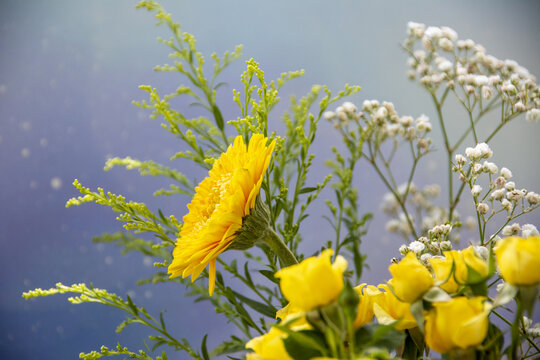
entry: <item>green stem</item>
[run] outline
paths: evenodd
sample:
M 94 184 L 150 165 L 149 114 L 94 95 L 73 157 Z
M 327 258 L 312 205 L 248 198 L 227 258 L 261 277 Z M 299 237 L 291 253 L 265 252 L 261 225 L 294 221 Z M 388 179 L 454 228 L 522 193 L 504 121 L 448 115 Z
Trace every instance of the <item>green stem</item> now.
M 484 115 L 495 108 L 502 103 L 496 103 L 497 98 L 496 98 L 488 104 L 488 106 L 481 111 L 480 112 L 474 121 L 475 126 L 480 121 L 483 115 Z M 471 130 L 470 126 L 462 135 L 457 142 L 453 147 L 453 151 L 456 151 L 467 136 L 471 131 Z
M 282 267 L 287 267 L 298 263 L 298 262 L 295 256 L 274 230 L 268 227 L 259 240 L 269 245 L 272 249 L 277 255 L 280 261 Z
M 355 339 L 354 324 L 352 320 L 353 319 L 348 319 L 348 327 L 347 325 L 348 330 L 349 348 L 349 353 L 350 359 L 354 359 L 355 353 Z
M 512 326 L 512 323 L 503 316 L 495 310 L 490 311 L 493 313 L 508 325 Z M 529 336 L 526 337 L 526 338 L 530 345 L 535 348 L 538 352 L 540 352 L 540 348 L 534 342 L 534 341 L 529 338 Z
M 523 316 L 523 306 L 520 300 L 516 298 L 517 307 L 516 312 L 516 316 L 513 324 L 512 325 L 512 341 L 511 346 L 509 351 L 509 355 L 510 359 L 514 360 L 518 360 L 517 349 L 520 343 L 519 338 L 520 326 Z
M 475 124 L 474 120 L 473 119 L 472 111 L 470 110 L 468 111 L 470 123 L 470 127 L 472 130 L 474 139 L 476 144 L 478 144 L 478 137 L 476 133 Z
M 336 240 L 335 250 L 334 252 L 336 257 L 339 253 L 340 247 L 341 228 L 343 217 L 343 205 L 341 202 L 341 206 L 338 202 L 339 207 L 338 218 L 337 216 L 336 223 Z
M 411 149 L 413 157 L 413 163 L 411 171 L 408 178 L 406 191 L 405 192 L 403 196 L 403 202 L 406 202 L 407 197 L 409 193 L 412 182 L 416 169 L 419 160 L 421 155 L 417 157 L 415 154 L 411 143 Z

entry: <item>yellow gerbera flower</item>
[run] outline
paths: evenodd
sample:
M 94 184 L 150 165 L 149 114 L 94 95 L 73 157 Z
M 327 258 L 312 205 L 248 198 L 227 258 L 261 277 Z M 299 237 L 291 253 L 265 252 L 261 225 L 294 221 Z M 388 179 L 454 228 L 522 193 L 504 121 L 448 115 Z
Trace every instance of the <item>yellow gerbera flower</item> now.
M 243 218 L 250 214 L 250 210 L 254 208 L 264 176 L 270 162 L 271 155 L 275 146 L 275 140 L 267 146 L 267 138 L 260 134 L 255 134 L 251 138 L 247 148 L 241 136 L 236 137 L 235 141 L 221 156 L 214 164 L 207 177 L 195 188 L 196 192 L 191 202 L 188 206 L 189 212 L 183 219 L 183 225 L 173 253 L 173 260 L 168 269 L 171 278 L 180 276 L 184 278 L 191 274 L 193 282 L 198 276 L 209 263 L 209 295 L 213 294 L 215 282 L 215 265 L 217 256 L 228 248 L 234 240 L 242 226 Z

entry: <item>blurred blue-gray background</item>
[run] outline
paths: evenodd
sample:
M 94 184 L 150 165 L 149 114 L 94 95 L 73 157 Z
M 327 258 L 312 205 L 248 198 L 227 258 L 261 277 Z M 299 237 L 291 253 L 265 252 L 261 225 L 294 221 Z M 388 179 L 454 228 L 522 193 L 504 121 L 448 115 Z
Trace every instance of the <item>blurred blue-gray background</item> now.
M 147 334 L 135 325 L 118 335 L 113 331 L 124 315 L 98 305 L 70 305 L 63 295 L 24 302 L 21 292 L 38 287 L 49 288 L 59 281 L 68 284 L 87 281 L 123 295 L 130 292 L 137 303 L 156 313 L 165 308 L 170 331 L 197 344 L 207 332 L 211 346 L 228 337 L 231 328 L 207 303 L 192 304 L 179 285 L 135 286 L 135 280 L 153 274 L 152 260 L 138 255 L 122 256 L 116 248 L 91 243 L 93 236 L 122 229 L 110 209 L 94 205 L 65 209 L 66 200 L 77 194 L 71 183 L 76 178 L 91 188 L 101 187 L 181 218 L 186 212 L 187 197 L 152 198 L 152 192 L 168 182 L 120 169 L 103 172 L 104 161 L 111 156 L 130 156 L 169 164 L 169 157 L 181 149 L 180 144 L 144 111 L 130 104 L 147 96 L 137 85 L 149 84 L 167 93 L 186 81 L 174 73 L 153 73 L 152 66 L 168 62 L 166 47 L 155 41 L 157 36 L 170 37 L 165 27 L 156 28 L 152 14 L 134 8 L 134 1 L 30 1 L 0 0 L 0 359 L 70 359 L 106 344 L 112 348 L 118 341 L 136 351 Z M 270 80 L 285 71 L 305 69 L 306 75 L 285 86 L 270 126 L 278 130 L 280 114 L 286 109 L 289 96 L 306 94 L 313 84 L 325 84 L 336 92 L 346 83 L 361 85 L 363 90 L 351 99 L 359 105 L 365 99 L 391 100 L 400 114 L 418 116 L 425 112 L 433 121 L 435 142 L 440 140 L 434 109 L 426 93 L 406 78 L 406 56 L 398 44 L 405 38 L 407 20 L 453 27 L 463 39 L 471 38 L 485 46 L 488 53 L 502 59 L 513 58 L 533 74 L 540 76 L 540 48 L 538 44 L 540 5 L 539 1 L 284 1 L 214 1 L 163 1 L 163 5 L 184 28 L 195 35 L 199 50 L 208 55 L 214 51 L 220 54 L 243 43 L 245 56 L 224 72 L 222 80 L 228 83 L 217 95 L 226 119 L 235 119 L 239 114 L 232 102 L 232 89 L 240 87 L 239 75 L 247 58 L 257 59 Z M 492 143 L 495 163 L 511 168 L 519 187 L 539 192 L 540 124 L 531 124 L 521 117 L 513 121 Z M 365 282 L 377 283 L 388 279 L 387 265 L 401 243 L 384 232 L 385 215 L 378 208 L 385 190 L 366 163 L 355 174 L 360 196 L 361 212 L 375 211 L 375 218 L 362 246 L 371 269 L 365 273 Z M 325 172 L 324 161 L 330 157 L 329 146 L 340 146 L 339 135 L 323 122 L 316 143 L 313 182 L 320 180 Z M 446 169 L 442 150 L 427 157 L 414 182 L 421 186 L 436 182 L 445 187 Z M 321 219 L 323 201 L 305 225 L 303 250 L 312 251 L 333 234 Z M 465 122 L 464 113 L 455 108 L 448 113 L 451 134 Z M 204 175 L 178 160 L 172 164 L 193 177 Z M 519 221 L 540 224 L 537 215 Z M 187 114 L 196 115 L 200 108 L 186 109 Z

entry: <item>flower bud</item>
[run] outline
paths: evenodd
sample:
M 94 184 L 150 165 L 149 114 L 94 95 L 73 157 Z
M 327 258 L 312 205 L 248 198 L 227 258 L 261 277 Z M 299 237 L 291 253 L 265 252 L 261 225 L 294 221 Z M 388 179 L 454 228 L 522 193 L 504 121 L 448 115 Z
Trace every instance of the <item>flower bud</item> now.
M 396 295 L 399 299 L 405 302 L 412 303 L 423 295 L 434 283 L 433 278 L 427 268 L 422 265 L 412 252 L 406 255 L 399 263 L 390 265 L 389 270 L 393 277 L 389 282 L 389 283 L 393 288 Z
M 500 172 L 500 175 L 507 180 L 511 178 L 513 176 L 511 171 L 505 167 L 503 167 Z
M 468 298 L 464 296 L 460 296 L 446 302 L 437 302 L 433 303 L 433 308 L 429 310 L 426 317 L 425 334 L 425 339 L 428 347 L 442 354 L 447 353 L 456 349 L 464 349 L 480 345 L 483 341 L 487 334 L 489 322 L 488 318 L 491 308 L 485 297 L 478 297 Z
M 479 185 L 474 185 L 471 190 L 471 193 L 473 197 L 478 197 L 480 194 L 482 190 L 482 187 Z
M 495 180 L 495 184 L 498 189 L 503 189 L 506 183 L 506 179 L 502 176 L 500 176 Z
M 489 210 L 489 206 L 487 204 L 483 203 L 479 203 L 477 207 L 478 214 L 479 213 L 483 215 L 487 214 Z
M 307 312 L 321 306 L 326 305 L 336 300 L 344 285 L 343 274 L 347 266 L 347 262 L 344 257 L 338 256 L 333 264 L 331 262 L 332 250 L 328 249 L 321 253 L 318 257 L 311 257 L 306 259 L 300 263 L 282 269 L 275 274 L 276 277 L 281 279 L 280 286 L 284 296 L 290 302 L 291 306 L 295 307 Z
M 495 250 L 498 265 L 502 276 L 505 281 L 513 285 L 522 285 L 524 286 L 540 284 L 540 271 L 538 271 L 538 264 L 540 264 L 540 236 L 535 236 L 524 239 L 517 237 L 508 237 L 501 240 L 497 243 Z

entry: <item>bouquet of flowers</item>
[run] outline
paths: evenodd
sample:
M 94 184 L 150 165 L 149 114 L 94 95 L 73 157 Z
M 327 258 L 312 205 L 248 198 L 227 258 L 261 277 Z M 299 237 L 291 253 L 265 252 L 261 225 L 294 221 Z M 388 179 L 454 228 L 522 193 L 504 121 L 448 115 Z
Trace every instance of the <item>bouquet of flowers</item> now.
M 193 35 L 182 31 L 157 2 L 143 1 L 137 6 L 154 12 L 159 25 L 167 26 L 174 37 L 160 41 L 171 49 L 172 64 L 155 67 L 157 71 L 179 72 L 189 83 L 164 96 L 151 86 L 140 86 L 150 98 L 134 104 L 153 113 L 149 116 L 161 119 L 163 128 L 179 139 L 185 148 L 170 159 L 186 158 L 209 172 L 198 184 L 178 170 L 150 161 L 140 161 L 129 157 L 108 159 L 105 169 L 120 166 L 138 170 L 141 175 L 163 176 L 173 181 L 169 188 L 158 191 L 156 195 L 191 197 L 187 212 L 167 215 L 99 188 L 94 192 L 75 180 L 73 184 L 82 195 L 68 201 L 67 206 L 95 203 L 113 208 L 126 231 L 102 236 L 97 241 L 113 243 L 127 251 L 135 250 L 158 259 L 153 275 L 139 283 L 175 282 L 197 301 L 208 301 L 238 329 L 213 350 L 207 348 L 205 335 L 199 348 L 169 332 L 162 312 L 158 317 L 126 298 L 86 284 L 62 285 L 48 290 L 36 289 L 22 294 L 25 299 L 61 293 L 74 294 L 68 300 L 74 304 L 93 302 L 116 307 L 126 313 L 126 319 L 117 327 L 117 332 L 134 323 L 150 328 L 152 347 L 134 352 L 121 345 L 80 354 L 84 360 L 118 355 L 141 359 L 167 359 L 173 351 L 183 351 L 196 360 L 227 355 L 229 359 L 273 360 L 296 359 L 413 359 L 440 356 L 445 359 L 524 359 L 540 357 L 540 326 L 531 322 L 540 283 L 540 234 L 533 224 L 518 225 L 514 219 L 539 208 L 540 195 L 514 184 L 511 170 L 489 161 L 493 154 L 489 144 L 507 123 L 522 115 L 534 122 L 540 118 L 540 91 L 533 76 L 513 60 L 498 60 L 473 40 L 460 40 L 454 29 L 410 22 L 403 49 L 409 56 L 409 77 L 427 91 L 435 107 L 444 144 L 437 146 L 447 152 L 448 200 L 442 207 L 434 202 L 441 189 L 436 184 L 419 188 L 413 182 L 418 163 L 436 148 L 430 136 L 434 127 L 427 116 L 400 116 L 392 103 L 366 99 L 360 108 L 343 98 L 358 92 L 361 87 L 348 85 L 335 95 L 326 86 L 315 86 L 302 99 L 292 98 L 289 112 L 283 113 L 284 133 L 270 132 L 268 124 L 283 84 L 302 75 L 302 71 L 284 73 L 276 81 L 268 81 L 256 60 L 249 59 L 241 76 L 243 89 L 233 90 L 233 100 L 238 106 L 238 118 L 226 122 L 216 101 L 219 73 L 242 55 L 240 46 L 220 57 L 212 53 L 213 73 L 208 77 L 203 55 L 197 51 Z M 360 249 L 371 215 L 358 213 L 358 193 L 353 177 L 360 166 L 371 166 L 388 190 L 382 208 L 390 217 L 386 230 L 400 235 L 405 243 L 399 247 L 400 258 L 388 259 L 391 279 L 381 284 L 360 283 L 366 256 Z M 302 226 L 312 205 L 326 187 L 332 187 L 334 199 L 326 200 L 328 225 L 335 231 L 334 239 L 321 244 L 316 254 L 301 254 Z M 332 148 L 335 158 L 327 162 L 329 175 L 314 185 L 308 176 L 314 156 L 310 151 L 321 119 L 331 122 L 342 137 L 346 152 Z M 450 138 L 443 105 L 452 97 L 462 106 L 467 125 L 459 139 Z M 189 97 L 204 109 L 205 115 L 191 119 L 170 104 L 175 97 Z M 393 161 L 398 153 L 411 159 L 412 166 L 403 184 L 398 181 Z M 461 221 L 457 208 L 464 194 L 470 193 L 476 217 Z M 477 231 L 476 242 L 460 247 L 459 230 L 464 225 Z M 500 119 L 485 132 L 477 125 L 490 112 L 500 112 Z M 235 261 L 223 261 L 221 253 L 234 250 L 240 255 Z M 244 285 L 241 290 L 227 284 L 232 277 Z

